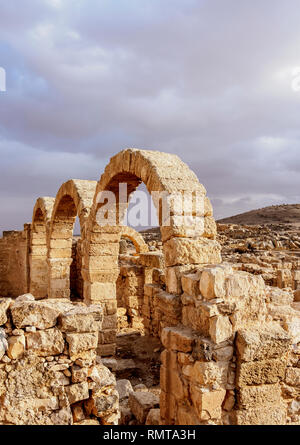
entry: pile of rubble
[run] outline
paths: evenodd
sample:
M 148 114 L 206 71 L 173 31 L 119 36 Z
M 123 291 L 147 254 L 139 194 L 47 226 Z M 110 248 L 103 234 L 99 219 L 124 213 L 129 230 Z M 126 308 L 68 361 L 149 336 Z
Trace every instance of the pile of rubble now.
M 13 300 L 5 298 L 0 300 L 0 424 L 40 424 L 111 425 L 118 424 L 119 416 L 119 401 L 115 377 L 96 355 L 98 335 L 102 325 L 103 311 L 100 305 L 86 306 L 82 304 L 76 305 L 65 299 L 56 300 L 36 301 L 32 295 L 28 294 Z

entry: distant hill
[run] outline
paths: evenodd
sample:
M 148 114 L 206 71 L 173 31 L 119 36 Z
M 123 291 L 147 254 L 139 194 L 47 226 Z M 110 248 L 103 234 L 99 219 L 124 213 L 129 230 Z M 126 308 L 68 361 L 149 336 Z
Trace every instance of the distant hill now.
M 276 205 L 267 207 L 260 209 L 254 210 L 233 216 L 221 219 L 217 221 L 218 223 L 231 224 L 257 225 L 270 224 L 287 224 L 300 225 L 300 204 L 294 204 L 292 205 Z

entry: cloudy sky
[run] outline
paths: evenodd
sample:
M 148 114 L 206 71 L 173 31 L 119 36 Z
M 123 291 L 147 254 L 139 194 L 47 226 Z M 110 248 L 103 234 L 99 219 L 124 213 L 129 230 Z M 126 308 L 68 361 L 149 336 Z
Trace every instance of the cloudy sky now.
M 11 0 L 1 3 L 0 26 L 0 66 L 6 70 L 7 92 L 0 92 L 0 230 L 21 229 L 24 222 L 31 220 L 32 209 L 38 196 L 54 196 L 62 182 L 70 178 L 99 179 L 110 156 L 127 147 L 138 147 L 176 153 L 191 166 L 207 189 L 218 218 L 271 204 L 300 202 L 300 92 L 292 88 L 295 68 L 300 67 L 300 0 L 22 0 Z

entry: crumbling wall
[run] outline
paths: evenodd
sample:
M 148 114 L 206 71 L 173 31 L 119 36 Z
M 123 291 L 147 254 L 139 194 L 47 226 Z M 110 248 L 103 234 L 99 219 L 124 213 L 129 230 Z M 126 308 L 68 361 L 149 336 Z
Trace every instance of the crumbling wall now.
M 23 231 L 18 231 L 4 232 L 2 238 L 0 238 L 0 296 L 16 298 L 18 296 L 27 292 L 28 288 L 29 272 L 29 247 L 30 225 L 26 224 Z
M 162 354 L 160 410 L 163 424 L 275 424 L 298 423 L 300 419 L 299 392 L 299 369 L 297 365 L 299 360 L 300 320 L 299 307 L 292 307 L 293 295 L 279 289 L 266 287 L 262 277 L 234 270 L 227 264 L 210 267 L 198 268 L 195 272 L 181 275 L 181 285 L 182 321 L 178 326 L 163 328 L 161 339 L 165 349 Z
M 72 304 L 67 300 L 58 300 L 34 301 L 34 297 L 29 294 L 18 298 L 14 301 L 10 299 L 0 299 L 0 424 L 99 424 L 112 425 L 118 423 L 119 413 L 115 378 L 111 373 L 95 356 L 103 317 L 102 307 L 95 305 L 89 306 Z

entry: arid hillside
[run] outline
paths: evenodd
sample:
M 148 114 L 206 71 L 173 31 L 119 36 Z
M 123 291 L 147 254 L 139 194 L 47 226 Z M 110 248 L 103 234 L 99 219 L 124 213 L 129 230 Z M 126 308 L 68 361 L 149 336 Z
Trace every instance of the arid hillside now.
M 300 225 L 300 204 L 294 204 L 292 205 L 276 205 L 254 210 L 233 216 L 221 219 L 217 222 L 227 224 L 240 224 L 251 225 L 274 224 L 291 224 Z

